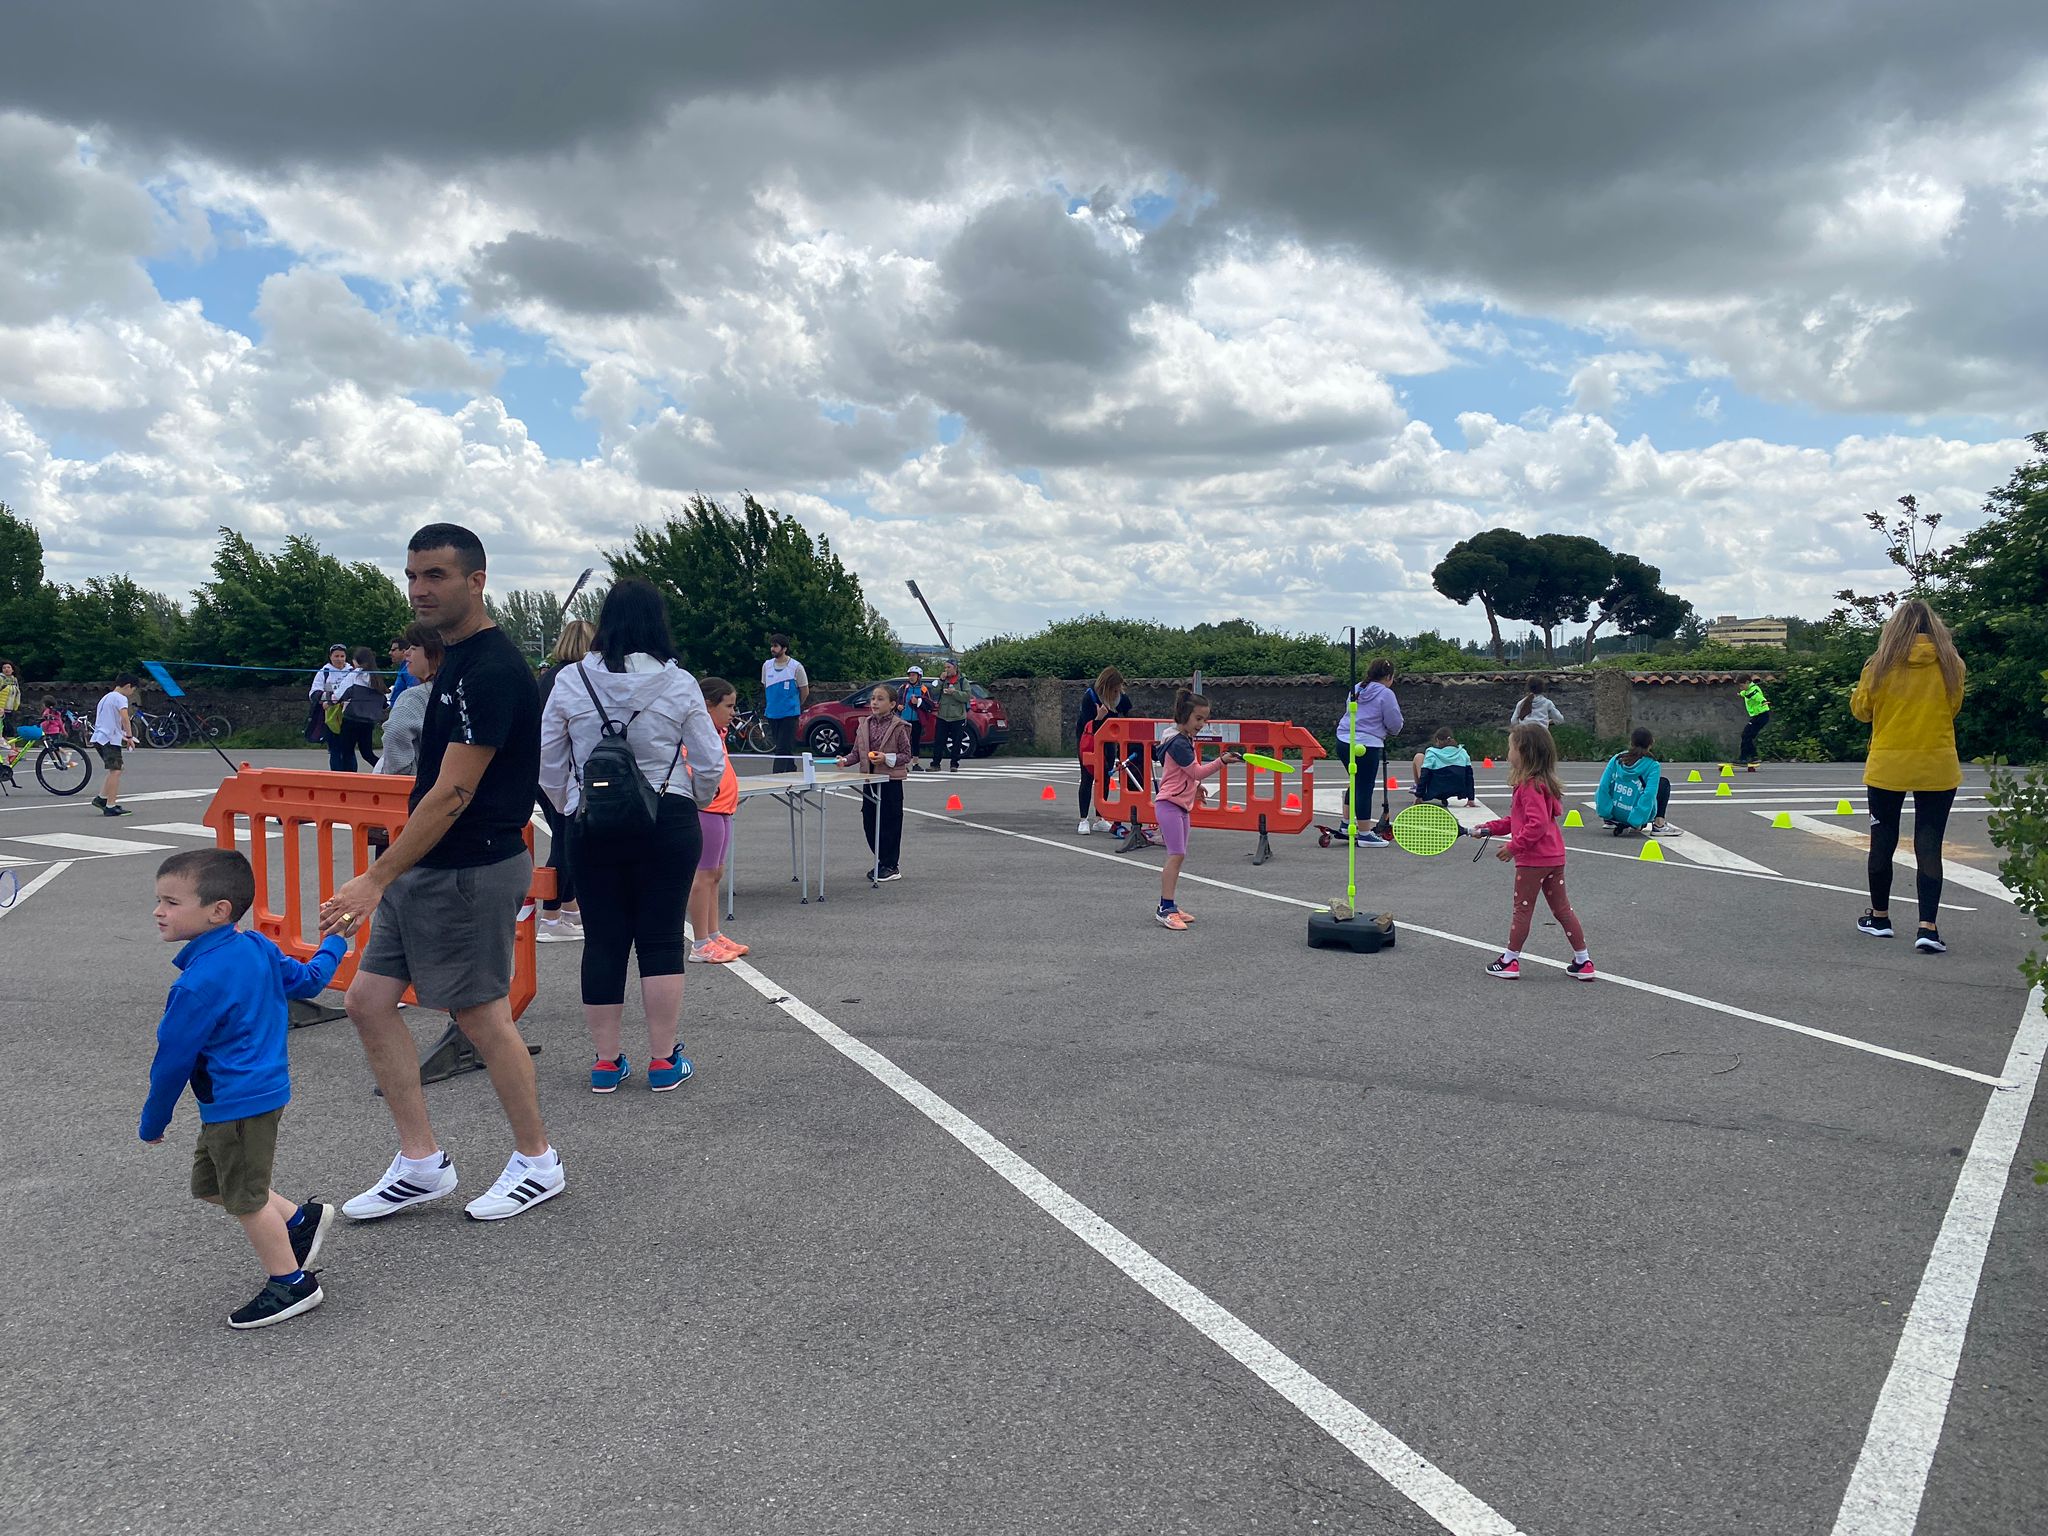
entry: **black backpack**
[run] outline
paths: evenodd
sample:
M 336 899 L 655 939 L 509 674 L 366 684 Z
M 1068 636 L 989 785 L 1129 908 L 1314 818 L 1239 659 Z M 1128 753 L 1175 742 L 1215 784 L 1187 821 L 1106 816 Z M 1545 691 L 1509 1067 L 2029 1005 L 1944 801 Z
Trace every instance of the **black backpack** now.
M 581 797 L 576 819 L 580 834 L 609 840 L 648 835 L 656 825 L 660 796 L 669 785 L 666 776 L 659 792 L 647 782 L 627 741 L 627 729 L 637 712 L 624 723 L 611 720 L 590 682 L 587 670 L 578 664 L 576 670 L 597 709 L 601 724 L 600 737 L 580 769 Z M 671 777 L 680 752 L 680 740 L 668 773 Z

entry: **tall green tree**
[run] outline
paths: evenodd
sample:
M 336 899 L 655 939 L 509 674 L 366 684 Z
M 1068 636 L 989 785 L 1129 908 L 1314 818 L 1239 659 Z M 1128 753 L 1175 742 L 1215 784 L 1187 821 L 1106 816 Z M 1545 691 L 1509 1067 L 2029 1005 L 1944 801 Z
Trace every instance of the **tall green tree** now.
M 1645 635 L 1654 640 L 1672 637 L 1693 608 L 1689 602 L 1661 588 L 1661 570 L 1628 553 L 1613 555 L 1610 579 L 1597 600 L 1599 606 L 1585 635 L 1585 653 L 1589 661 L 1594 654 L 1595 638 L 1602 627 L 1612 624 L 1621 635 Z
M 1431 574 L 1436 591 L 1462 606 L 1478 600 L 1488 621 L 1495 660 L 1505 661 L 1505 648 L 1500 626 L 1500 618 L 1521 619 L 1533 593 L 1538 561 L 1529 538 L 1513 530 L 1497 527 L 1455 544 Z
M 61 674 L 74 681 L 100 681 L 137 668 L 142 660 L 177 656 L 183 642 L 184 614 L 174 601 L 143 588 L 125 575 L 89 578 L 82 586 L 62 588 L 57 601 L 57 627 L 62 651 Z
M 1545 534 L 1530 541 L 1533 565 L 1527 601 L 1519 613 L 1510 613 L 1541 630 L 1546 653 L 1554 653 L 1556 630 L 1565 623 L 1585 623 L 1591 610 L 1613 580 L 1615 555 L 1596 539 L 1579 535 Z
M 224 527 L 213 562 L 214 578 L 196 592 L 189 623 L 187 649 L 191 659 L 251 666 L 318 667 L 331 643 L 372 646 L 382 659 L 386 645 L 411 621 L 410 606 L 395 580 L 368 562 L 342 563 L 304 535 L 291 535 L 277 554 L 265 554 L 243 535 Z
M 552 653 L 565 619 L 560 595 L 545 590 L 512 589 L 499 598 L 486 593 L 486 605 L 494 623 L 527 656 L 539 660 Z
M 40 681 L 58 675 L 62 657 L 58 620 L 58 594 L 45 578 L 44 555 L 40 537 L 33 525 L 0 502 L 0 659 L 13 660 L 21 677 Z
M 699 494 L 659 528 L 638 528 L 626 547 L 608 555 L 614 576 L 645 578 L 665 592 L 676 642 L 692 671 L 726 676 L 751 696 L 771 633 L 782 631 L 792 636 L 792 650 L 814 679 L 849 680 L 889 674 L 901 657 L 893 634 L 865 597 L 860 583 L 823 538 L 814 539 L 803 526 L 747 494 L 737 512 Z

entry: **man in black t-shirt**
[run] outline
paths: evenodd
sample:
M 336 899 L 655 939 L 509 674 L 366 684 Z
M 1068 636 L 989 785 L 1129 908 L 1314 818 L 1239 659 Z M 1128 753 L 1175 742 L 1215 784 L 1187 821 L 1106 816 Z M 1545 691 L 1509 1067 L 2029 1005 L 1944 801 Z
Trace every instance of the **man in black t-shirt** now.
M 398 1005 L 409 985 L 423 1007 L 447 1010 L 483 1060 L 512 1128 L 516 1150 L 495 1185 L 465 1208 L 474 1220 L 508 1218 L 563 1191 L 566 1175 L 542 1124 L 533 1067 L 509 1006 L 516 921 L 532 880 L 524 830 L 538 791 L 540 703 L 532 670 L 511 642 L 491 623 L 484 604 L 485 556 L 477 536 L 457 524 L 431 524 L 414 535 L 407 552 L 408 593 L 417 619 L 441 632 L 445 659 L 430 686 L 407 824 L 380 860 L 321 905 L 322 932 L 351 936 L 369 911 L 376 914 L 346 1003 L 399 1134 L 400 1149 L 383 1178 L 342 1207 L 346 1215 L 364 1221 L 440 1198 L 457 1188 L 456 1170 L 431 1130 L 412 1041 Z

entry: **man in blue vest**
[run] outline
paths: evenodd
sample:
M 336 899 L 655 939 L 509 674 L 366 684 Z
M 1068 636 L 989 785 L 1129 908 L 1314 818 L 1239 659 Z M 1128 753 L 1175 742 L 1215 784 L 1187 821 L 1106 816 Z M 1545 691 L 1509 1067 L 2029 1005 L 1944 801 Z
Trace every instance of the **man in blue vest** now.
M 763 716 L 768 725 L 776 755 L 771 767 L 774 772 L 793 771 L 797 765 L 794 759 L 797 723 L 808 700 L 808 677 L 802 665 L 789 654 L 790 638 L 779 631 L 768 637 L 772 656 L 761 666 L 764 701 Z

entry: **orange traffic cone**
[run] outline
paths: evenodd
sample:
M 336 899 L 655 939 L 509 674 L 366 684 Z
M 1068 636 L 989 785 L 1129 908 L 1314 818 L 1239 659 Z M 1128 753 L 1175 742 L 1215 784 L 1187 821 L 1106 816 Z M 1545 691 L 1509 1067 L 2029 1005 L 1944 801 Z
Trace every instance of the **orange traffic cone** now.
M 1483 759 L 1483 767 L 1487 769 L 1493 769 L 1495 765 L 1494 761 L 1490 756 Z
M 1041 795 L 1041 801 L 1055 801 L 1058 797 L 1057 791 L 1053 785 L 1047 785 L 1042 788 Z
M 1285 796 L 1284 808 L 1288 810 L 1297 810 L 1300 806 L 1299 796 L 1291 793 Z
M 963 803 L 958 794 L 950 795 L 945 806 L 945 811 L 954 812 L 965 810 Z
M 1398 789 L 1399 787 L 1396 777 L 1390 775 L 1386 780 L 1386 788 L 1390 791 Z

